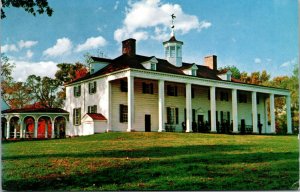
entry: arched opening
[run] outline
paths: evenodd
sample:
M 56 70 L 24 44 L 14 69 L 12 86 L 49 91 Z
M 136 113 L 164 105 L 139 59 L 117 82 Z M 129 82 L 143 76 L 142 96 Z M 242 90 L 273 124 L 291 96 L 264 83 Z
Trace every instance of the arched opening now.
M 51 138 L 52 129 L 52 125 L 51 118 L 47 116 L 41 116 L 38 120 L 38 125 L 37 138 Z
M 54 124 L 55 138 L 65 138 L 66 136 L 66 121 L 65 117 L 59 116 L 60 117 L 56 117 L 55 120 Z
M 25 132 L 25 138 L 34 138 L 34 133 L 35 119 L 33 117 L 29 116 L 28 115 L 25 119 L 24 117 L 24 124 L 25 128 L 24 126 Z
M 1 127 L 2 135 L 1 133 L 2 137 L 2 138 L 6 138 L 7 124 L 7 119 L 3 117 L 1 119 Z
M 14 116 L 14 118 L 13 116 L 10 120 L 9 136 L 9 138 L 19 138 L 20 136 L 20 130 L 19 117 Z

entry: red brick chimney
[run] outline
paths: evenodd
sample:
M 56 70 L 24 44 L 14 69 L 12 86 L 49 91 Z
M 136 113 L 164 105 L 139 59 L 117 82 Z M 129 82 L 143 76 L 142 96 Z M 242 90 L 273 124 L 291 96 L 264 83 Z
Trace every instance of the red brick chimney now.
M 213 70 L 217 70 L 217 56 L 215 55 L 210 55 L 212 56 L 208 56 L 204 57 L 204 65 L 208 67 Z
M 131 38 L 123 41 L 122 42 L 122 54 L 127 54 L 129 56 L 135 56 L 136 54 L 136 40 Z

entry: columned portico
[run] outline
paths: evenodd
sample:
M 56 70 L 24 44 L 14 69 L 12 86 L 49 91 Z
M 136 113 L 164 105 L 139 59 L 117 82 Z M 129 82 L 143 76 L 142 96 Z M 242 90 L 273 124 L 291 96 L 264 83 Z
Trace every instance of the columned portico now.
M 164 82 L 163 80 L 159 80 L 158 83 L 158 88 L 159 102 L 159 106 L 158 104 L 159 108 L 158 110 L 159 118 L 159 127 L 158 132 L 160 132 L 165 131 L 164 126 L 164 110 L 165 106 L 164 101 L 165 100 L 164 95 Z
M 51 138 L 55 138 L 55 129 L 54 131 L 55 127 L 55 119 L 53 119 L 51 126 Z
M 286 95 L 286 107 L 287 123 L 287 132 L 288 134 L 292 134 L 292 128 L 291 121 L 292 123 L 291 114 L 291 99 L 289 94 L 287 97 Z
M 256 92 L 252 92 L 252 121 L 253 129 L 253 133 L 258 133 L 258 127 L 257 112 L 257 94 Z
M 134 77 L 130 75 L 126 78 L 128 78 L 128 108 L 128 125 L 127 132 L 131 132 L 133 124 L 134 118 Z
M 232 89 L 232 110 L 233 126 L 233 133 L 237 133 L 239 132 L 238 129 L 238 115 L 237 100 L 237 89 Z
M 210 86 L 210 101 L 211 117 L 211 132 L 216 132 L 216 88 L 212 86 L 211 88 Z
M 187 83 L 186 86 L 186 132 L 192 132 L 192 106 L 191 89 L 191 84 Z
M 9 139 L 10 137 L 10 119 L 8 119 L 7 121 L 7 125 L 6 129 L 7 127 L 6 132 L 6 138 Z
M 23 124 L 23 120 L 20 119 L 19 123 L 20 129 L 20 138 L 23 138 L 24 136 Z
M 271 124 L 271 128 L 270 133 L 275 133 L 275 107 L 274 94 L 270 94 L 270 108 Z

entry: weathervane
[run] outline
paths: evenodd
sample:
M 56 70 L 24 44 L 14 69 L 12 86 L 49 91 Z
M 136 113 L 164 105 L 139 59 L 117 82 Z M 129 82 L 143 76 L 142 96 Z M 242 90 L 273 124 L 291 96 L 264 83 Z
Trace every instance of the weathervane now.
M 172 28 L 171 36 L 174 36 L 174 30 L 175 26 L 174 25 L 174 21 L 176 17 L 174 13 L 171 15 L 172 20 L 172 24 L 171 28 Z

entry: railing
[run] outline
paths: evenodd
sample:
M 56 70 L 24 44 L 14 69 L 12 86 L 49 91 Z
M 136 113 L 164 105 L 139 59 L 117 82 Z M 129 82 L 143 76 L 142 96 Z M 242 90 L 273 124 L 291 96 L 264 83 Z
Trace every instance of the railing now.
M 167 124 L 166 122 L 165 127 L 165 131 L 168 132 L 175 132 L 176 125 L 174 124 Z
M 253 126 L 251 125 L 245 125 L 245 128 L 244 133 L 253 133 Z M 242 133 L 243 133 L 243 131 L 241 125 L 238 125 L 238 131 Z

